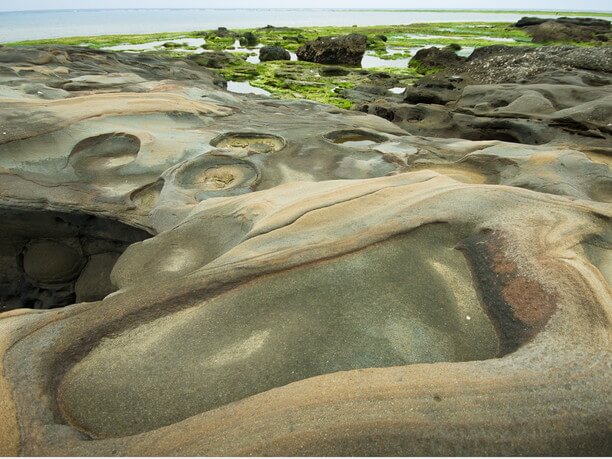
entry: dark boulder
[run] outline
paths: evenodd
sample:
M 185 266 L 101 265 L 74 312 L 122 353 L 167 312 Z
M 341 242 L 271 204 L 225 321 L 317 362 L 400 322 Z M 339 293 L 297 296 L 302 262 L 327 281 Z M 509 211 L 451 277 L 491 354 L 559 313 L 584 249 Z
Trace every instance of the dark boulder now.
M 514 27 L 522 28 L 532 36 L 532 41 L 540 43 L 569 41 L 576 42 L 585 42 L 594 41 L 607 42 L 611 36 L 610 30 L 611 26 L 610 21 L 604 19 L 588 18 L 575 18 L 563 17 L 555 19 L 529 17 L 525 17 L 514 24 Z
M 545 22 L 552 20 L 552 19 L 547 18 L 529 17 L 523 17 L 512 26 L 519 28 L 534 26 L 539 25 Z
M 247 47 L 252 47 L 257 45 L 258 43 L 258 38 L 254 33 L 250 32 L 246 32 L 243 36 L 241 36 L 239 40 L 241 45 Z
M 232 37 L 236 36 L 236 34 L 225 27 L 218 27 L 218 29 L 213 33 L 218 37 L 223 38 L 228 37 Z
M 451 49 L 441 49 L 434 47 L 418 50 L 411 60 L 409 66 L 415 69 L 421 73 L 427 73 L 438 70 L 454 67 L 464 62 L 466 58 L 459 56 Z
M 260 49 L 259 57 L 262 62 L 268 61 L 283 60 L 290 60 L 291 58 L 290 53 L 285 49 L 279 46 L 265 46 Z
M 313 41 L 308 42 L 297 50 L 297 55 L 299 60 L 324 64 L 339 64 L 359 66 L 367 47 L 368 41 L 366 35 L 356 34 L 350 34 L 337 37 L 320 37 Z
M 609 30 L 610 28 L 610 21 L 603 19 L 576 17 L 547 18 L 529 17 L 523 17 L 513 25 L 514 27 L 521 28 L 540 25 L 546 22 L 555 22 L 569 25 L 573 25 L 583 27 L 600 28 L 598 29 Z

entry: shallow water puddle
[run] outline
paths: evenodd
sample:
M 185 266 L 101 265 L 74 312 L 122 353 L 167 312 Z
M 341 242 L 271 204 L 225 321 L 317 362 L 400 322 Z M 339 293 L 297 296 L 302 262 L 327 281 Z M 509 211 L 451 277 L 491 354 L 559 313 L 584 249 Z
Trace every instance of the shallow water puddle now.
M 361 63 L 361 68 L 377 68 L 381 67 L 402 68 L 406 68 L 411 58 L 394 59 L 386 60 L 388 59 L 383 59 L 373 54 L 367 53 L 363 57 Z
M 263 89 L 252 86 L 249 82 L 243 82 L 233 81 L 229 80 L 231 81 L 227 81 L 227 90 L 231 92 L 242 94 L 255 94 L 269 96 L 271 95 L 271 93 Z
M 123 44 L 102 48 L 103 50 L 116 51 L 138 52 L 160 50 L 169 50 L 181 52 L 199 54 L 206 51 L 200 47 L 206 43 L 205 38 L 180 38 L 178 39 L 172 39 L 159 41 L 155 41 L 139 44 Z M 178 48 L 163 48 L 165 43 L 174 43 L 180 45 L 191 47 L 196 47 L 197 49 L 193 50 Z
M 347 147 L 358 148 L 367 148 L 377 144 L 377 142 L 368 139 L 364 139 L 359 136 L 355 136 L 352 138 L 346 138 L 345 140 L 334 142 Z

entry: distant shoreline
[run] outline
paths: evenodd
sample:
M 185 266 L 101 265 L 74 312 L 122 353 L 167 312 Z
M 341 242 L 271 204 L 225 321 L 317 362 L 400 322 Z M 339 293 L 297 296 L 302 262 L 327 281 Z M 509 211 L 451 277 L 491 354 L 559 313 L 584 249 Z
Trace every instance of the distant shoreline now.
M 612 13 L 594 12 L 543 11 L 539 10 L 528 11 L 520 10 L 510 13 L 505 10 L 432 10 L 319 9 L 293 9 L 97 9 L 9 12 L 0 13 L 0 43 L 9 43 L 18 41 L 90 36 L 160 34 L 158 33 L 215 29 L 221 26 L 232 29 L 259 28 L 269 25 L 292 27 L 354 27 L 375 26 L 422 23 L 472 22 L 477 23 L 513 23 L 526 16 L 536 16 L 554 18 L 562 16 L 612 19 Z
M 11 13 L 34 13 L 57 12 L 72 12 L 117 11 L 135 11 L 148 10 L 153 11 L 158 10 L 211 11 L 246 11 L 250 10 L 257 11 L 327 11 L 350 12 L 392 12 L 405 13 L 409 12 L 454 13 L 476 13 L 499 14 L 519 14 L 550 15 L 571 15 L 576 16 L 589 15 L 608 16 L 612 17 L 612 10 L 585 10 L 581 11 L 559 10 L 520 10 L 498 9 L 419 9 L 367 8 L 363 9 L 355 8 L 78 8 L 74 9 L 48 9 L 26 10 L 12 10 L 0 11 L 0 14 Z

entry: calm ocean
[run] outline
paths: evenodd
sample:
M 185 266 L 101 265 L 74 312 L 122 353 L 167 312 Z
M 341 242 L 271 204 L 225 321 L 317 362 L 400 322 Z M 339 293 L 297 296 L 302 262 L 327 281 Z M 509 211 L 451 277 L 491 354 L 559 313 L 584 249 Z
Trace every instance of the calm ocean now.
M 0 13 L 0 42 L 5 42 L 32 39 L 111 34 L 127 34 L 199 30 L 212 29 L 221 26 L 232 28 L 262 27 L 269 24 L 277 26 L 312 26 L 335 25 L 341 26 L 360 25 L 389 25 L 419 22 L 455 22 L 468 21 L 509 22 L 518 20 L 522 15 L 511 14 L 448 12 L 440 12 L 361 11 L 290 9 L 147 9 L 101 10 L 77 10 L 14 12 Z

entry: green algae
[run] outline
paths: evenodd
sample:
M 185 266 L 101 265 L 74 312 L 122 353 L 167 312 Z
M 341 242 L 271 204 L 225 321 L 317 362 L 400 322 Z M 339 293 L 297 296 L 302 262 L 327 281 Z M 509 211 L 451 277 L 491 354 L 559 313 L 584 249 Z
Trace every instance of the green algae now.
M 410 58 L 416 49 L 432 46 L 458 45 L 467 49 L 493 45 L 520 46 L 543 46 L 531 41 L 531 37 L 523 30 L 504 22 L 464 22 L 460 23 L 419 23 L 415 24 L 354 27 L 267 27 L 256 29 L 234 29 L 225 36 L 219 36 L 216 30 L 132 35 L 114 35 L 87 37 L 69 37 L 56 39 L 23 41 L 6 44 L 9 46 L 26 45 L 80 45 L 98 49 L 122 45 L 136 44 L 185 38 L 204 38 L 207 42 L 201 47 L 207 50 L 217 52 L 231 51 L 221 61 L 214 57 L 201 55 L 192 59 L 199 64 L 219 72 L 229 81 L 247 81 L 253 86 L 266 90 L 274 96 L 287 99 L 303 98 L 344 108 L 350 108 L 354 104 L 338 93 L 344 89 L 351 89 L 360 85 L 373 83 L 367 78 L 372 74 L 384 72 L 396 78 L 399 85 L 410 84 L 419 76 L 435 72 L 440 69 L 424 67 L 415 61 L 405 68 L 382 67 L 363 70 L 352 68 L 347 76 L 323 76 L 319 74 L 320 65 L 304 62 L 277 61 L 254 64 L 246 61 L 248 57 L 258 52 L 256 47 L 243 52 L 235 49 L 236 40 L 245 42 L 245 37 L 251 37 L 251 47 L 254 39 L 262 46 L 281 46 L 290 51 L 294 52 L 305 43 L 320 36 L 335 36 L 350 33 L 359 33 L 368 36 L 368 53 L 389 62 Z M 194 51 L 194 47 L 184 47 L 177 44 L 170 44 L 151 51 L 165 56 L 181 58 L 190 54 L 181 50 Z M 578 46 L 611 46 L 605 43 L 569 43 Z

